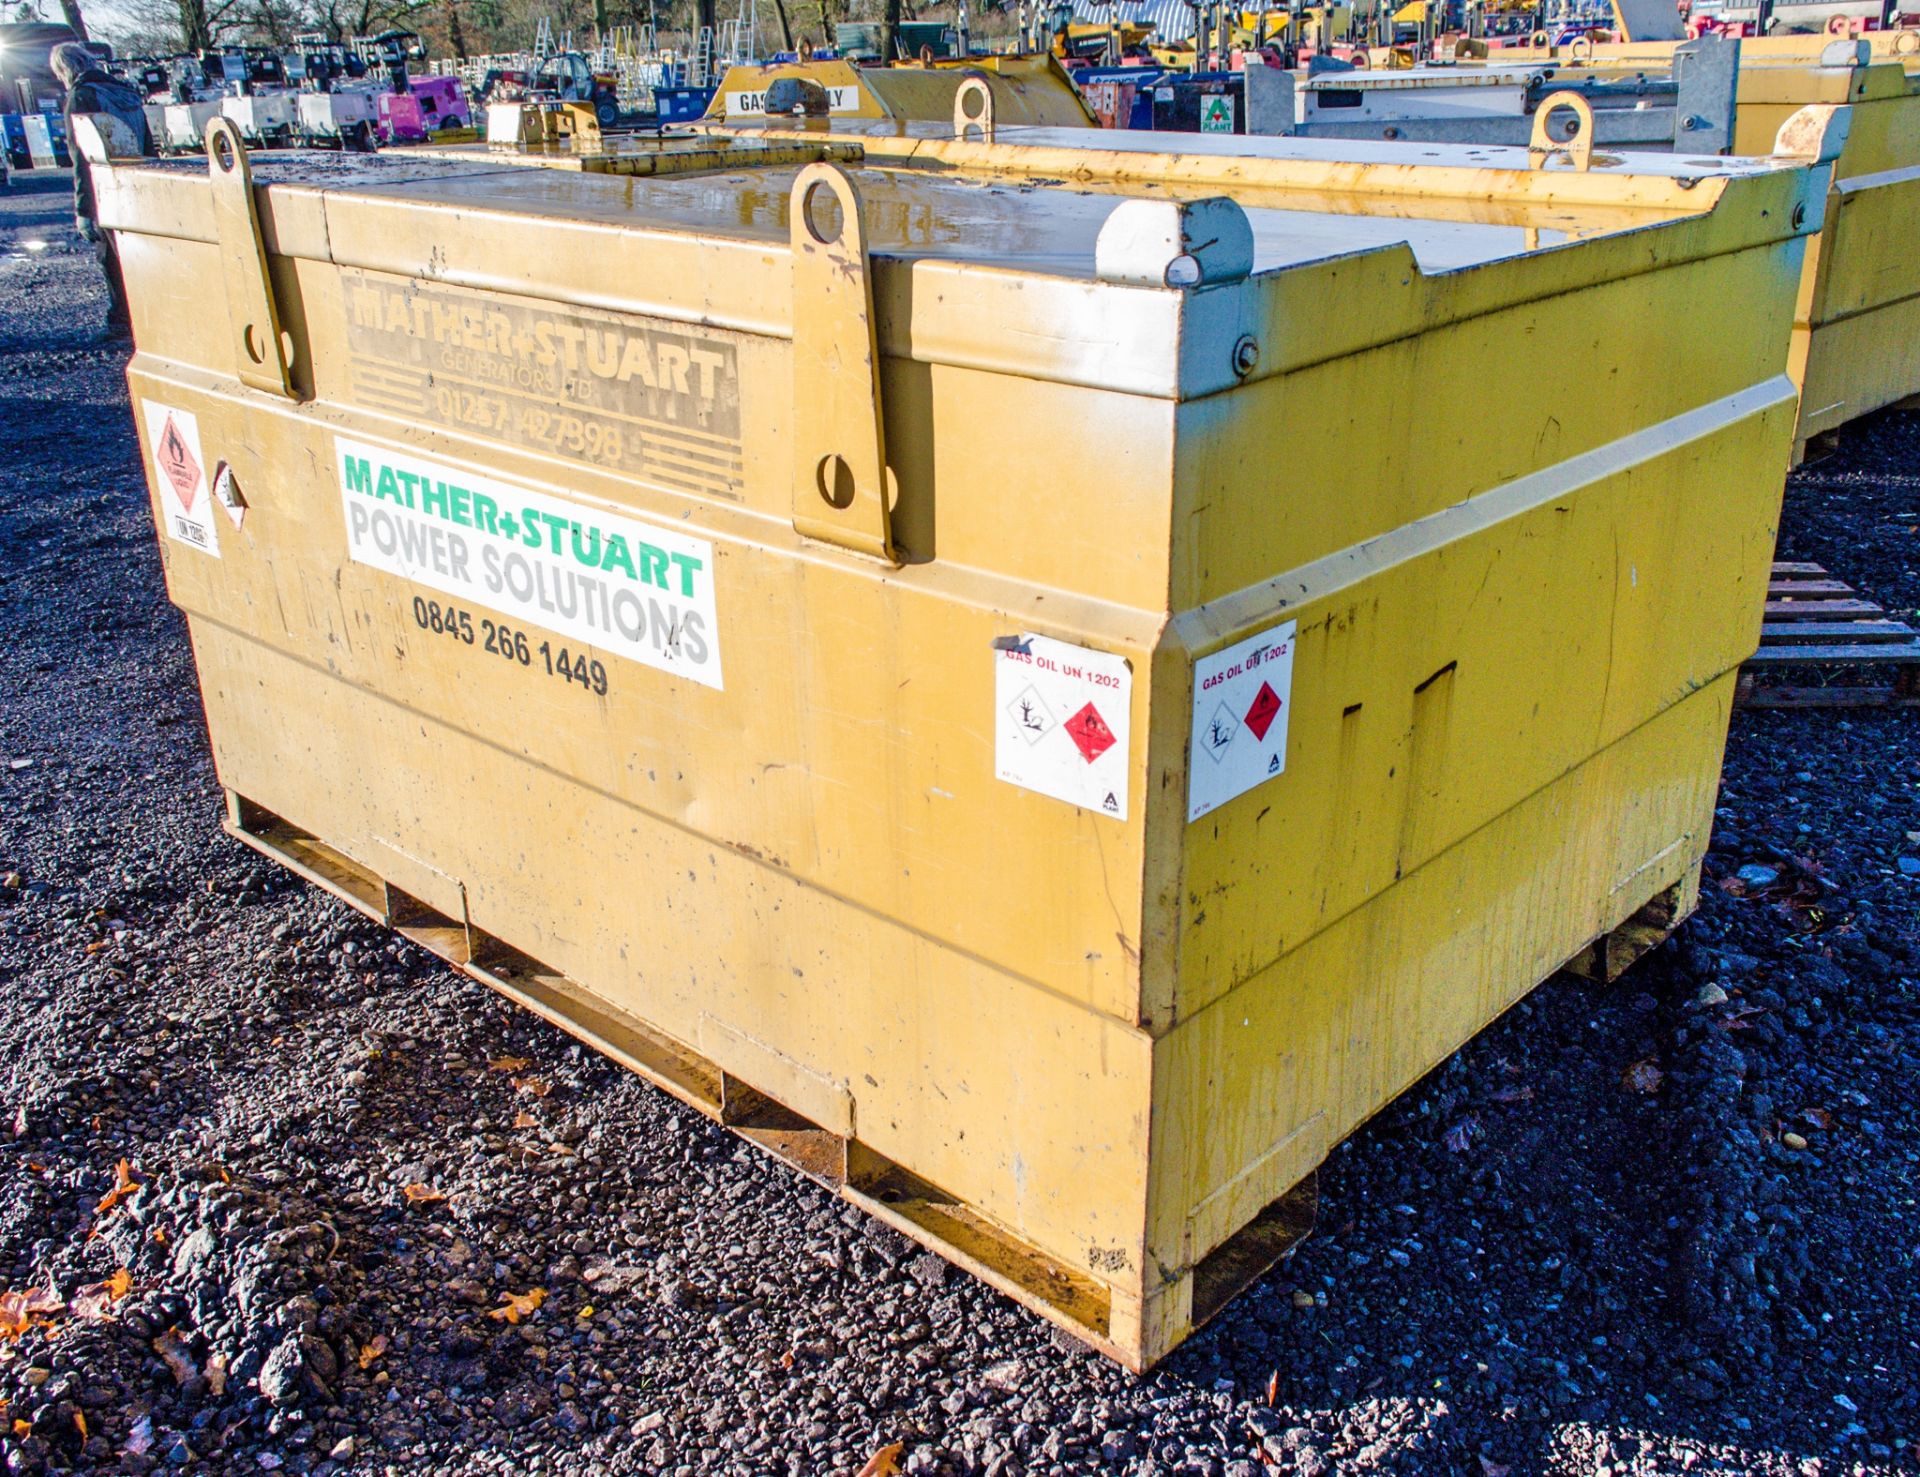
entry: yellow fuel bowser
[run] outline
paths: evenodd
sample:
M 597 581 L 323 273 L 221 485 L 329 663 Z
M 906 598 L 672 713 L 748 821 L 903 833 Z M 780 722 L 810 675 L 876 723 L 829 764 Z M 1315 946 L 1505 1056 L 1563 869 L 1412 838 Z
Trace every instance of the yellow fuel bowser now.
M 217 122 L 206 167 L 97 158 L 100 220 L 118 239 L 138 346 L 128 376 L 170 596 L 187 616 L 230 833 L 584 1040 L 1134 1369 L 1154 1364 L 1269 1266 L 1311 1222 L 1313 1170 L 1340 1139 L 1563 964 L 1609 977 L 1694 907 L 1737 666 L 1755 647 L 1796 397 L 1784 370 L 1803 256 L 1827 195 L 1817 128 L 1803 160 L 1571 157 L 1562 151 L 1132 134 L 936 128 L 832 120 L 675 151 L 625 178 L 490 159 L 253 157 Z M 1432 385 L 1447 385 L 1454 424 L 1514 434 L 1435 434 Z
M 968 57 L 865 67 L 837 59 L 732 66 L 724 75 L 706 114 L 707 120 L 728 123 L 755 122 L 772 109 L 871 119 L 950 118 L 956 92 L 967 80 L 976 79 L 990 91 L 996 116 L 1006 122 L 1050 126 L 1095 126 L 1096 121 L 1060 61 L 1049 54 Z
M 1920 215 L 1920 31 L 1896 30 L 1845 38 L 1797 35 L 1742 40 L 1734 150 L 1745 155 L 1767 152 L 1789 116 L 1805 106 L 1847 104 L 1852 115 L 1846 142 L 1835 165 L 1820 239 L 1810 251 L 1795 323 L 1792 371 L 1804 392 L 1795 445 L 1796 462 L 1809 440 L 1873 410 L 1920 393 L 1920 257 L 1910 248 L 1911 225 Z M 1570 74 L 1670 64 L 1670 43 L 1599 45 L 1577 43 L 1556 54 Z

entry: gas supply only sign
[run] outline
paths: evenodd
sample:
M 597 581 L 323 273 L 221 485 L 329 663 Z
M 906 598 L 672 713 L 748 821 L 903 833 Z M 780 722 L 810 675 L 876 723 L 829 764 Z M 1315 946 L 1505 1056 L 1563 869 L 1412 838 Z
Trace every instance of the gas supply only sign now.
M 1195 661 L 1192 724 L 1190 736 L 1188 822 L 1195 821 L 1233 798 L 1284 772 L 1297 622 L 1290 622 Z

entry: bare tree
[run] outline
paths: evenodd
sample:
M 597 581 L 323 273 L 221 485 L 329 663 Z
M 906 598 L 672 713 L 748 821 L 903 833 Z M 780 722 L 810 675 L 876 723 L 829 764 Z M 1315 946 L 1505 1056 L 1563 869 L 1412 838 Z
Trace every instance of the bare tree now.
M 199 52 L 219 44 L 230 33 L 243 29 L 252 18 L 242 10 L 241 0 L 138 0 L 122 8 L 115 34 L 135 50 L 147 52 L 183 51 Z
M 388 29 L 407 29 L 429 12 L 428 0 L 316 0 L 310 11 L 310 24 L 336 41 L 375 34 Z

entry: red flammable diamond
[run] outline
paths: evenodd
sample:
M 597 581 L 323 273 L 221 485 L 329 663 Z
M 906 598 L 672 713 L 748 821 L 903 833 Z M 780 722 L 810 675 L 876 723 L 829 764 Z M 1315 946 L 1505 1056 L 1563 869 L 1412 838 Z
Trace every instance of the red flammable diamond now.
M 1116 743 L 1114 734 L 1092 704 L 1088 702 L 1067 720 L 1063 727 L 1085 759 L 1090 765 Z
M 161 434 L 158 452 L 158 459 L 184 510 L 190 512 L 200 483 L 201 470 L 174 422 L 173 417 L 169 416 Z
M 1263 682 L 1242 720 L 1258 741 L 1264 741 L 1269 728 L 1281 709 L 1281 701 L 1269 683 Z

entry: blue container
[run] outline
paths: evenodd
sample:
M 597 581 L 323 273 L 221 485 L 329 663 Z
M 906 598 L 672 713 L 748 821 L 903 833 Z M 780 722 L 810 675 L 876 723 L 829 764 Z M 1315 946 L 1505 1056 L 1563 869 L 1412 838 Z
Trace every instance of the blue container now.
M 688 122 L 703 116 L 718 88 L 710 87 L 665 87 L 653 89 L 658 122 L 662 124 Z
M 9 168 L 13 170 L 27 170 L 33 167 L 25 129 L 24 117 L 18 114 L 0 115 L 0 138 L 3 142 Z
M 63 168 L 71 166 L 64 115 L 58 112 L 49 111 L 36 114 L 0 114 L 0 137 L 3 141 L 9 167 L 16 172 L 48 167 L 43 159 L 36 163 L 28 130 L 30 119 L 34 124 L 44 123 L 54 165 Z

